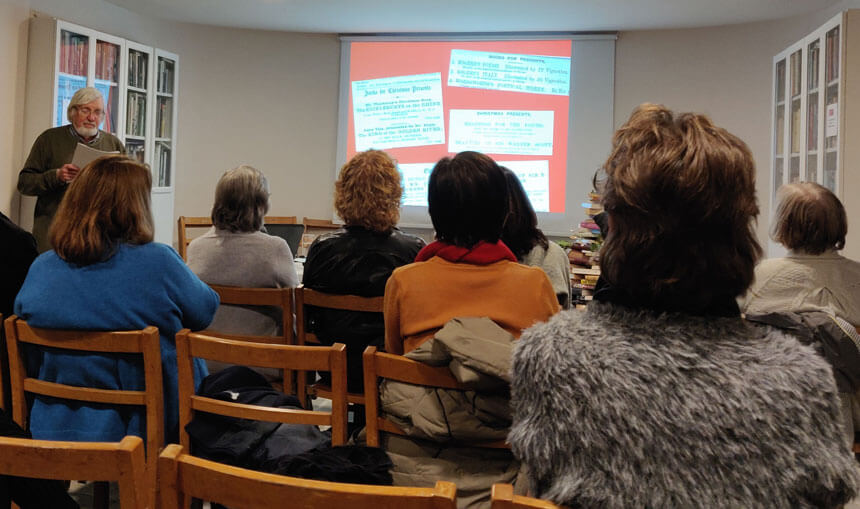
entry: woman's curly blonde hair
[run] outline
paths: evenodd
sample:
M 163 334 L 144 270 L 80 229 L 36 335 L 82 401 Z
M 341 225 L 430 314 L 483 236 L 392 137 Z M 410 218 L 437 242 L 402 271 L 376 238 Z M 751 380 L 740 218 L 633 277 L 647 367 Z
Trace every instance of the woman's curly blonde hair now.
M 335 194 L 334 205 L 339 216 L 349 226 L 359 226 L 378 232 L 388 232 L 398 223 L 402 193 L 401 178 L 394 161 L 387 153 L 377 150 L 369 150 L 357 154 L 342 167 L 338 179 L 335 184 Z

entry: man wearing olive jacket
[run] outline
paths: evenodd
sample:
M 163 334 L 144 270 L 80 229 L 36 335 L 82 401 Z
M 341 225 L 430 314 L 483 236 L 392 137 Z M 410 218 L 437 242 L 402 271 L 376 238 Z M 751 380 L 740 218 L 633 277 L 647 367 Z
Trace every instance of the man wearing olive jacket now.
M 52 249 L 47 235 L 49 227 L 69 183 L 73 181 L 80 169 L 71 163 L 77 144 L 82 143 L 99 150 L 110 152 L 126 152 L 122 142 L 113 135 L 98 128 L 105 115 L 104 99 L 98 89 L 86 87 L 78 90 L 73 96 L 67 109 L 67 117 L 70 124 L 45 130 L 35 141 L 23 169 L 20 171 L 17 187 L 22 194 L 37 196 L 32 233 L 36 239 L 39 253 Z

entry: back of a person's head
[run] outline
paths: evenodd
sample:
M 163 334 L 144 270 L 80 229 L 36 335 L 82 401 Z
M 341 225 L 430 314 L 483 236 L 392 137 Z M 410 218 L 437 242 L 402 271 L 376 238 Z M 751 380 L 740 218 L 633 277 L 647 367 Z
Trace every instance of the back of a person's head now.
M 216 228 L 233 232 L 255 232 L 261 230 L 265 216 L 269 209 L 269 190 L 267 180 L 261 171 L 248 165 L 241 165 L 224 173 L 216 186 L 214 203 L 211 218 Z
M 754 221 L 758 213 L 755 191 L 755 169 L 751 154 L 745 143 L 724 129 L 715 126 L 706 116 L 689 113 L 676 115 L 661 105 L 643 104 L 634 111 L 629 119 L 614 135 L 611 153 L 604 166 L 606 174 L 603 190 L 603 202 L 610 219 L 610 232 L 601 250 L 601 266 L 607 281 L 642 302 L 668 300 L 685 303 L 694 309 L 705 309 L 714 302 L 743 293 L 752 281 L 754 266 L 761 251 L 754 234 Z
M 123 155 L 113 155 L 99 158 L 83 168 L 69 186 L 55 216 L 50 231 L 50 240 L 57 254 L 66 261 L 79 265 L 88 265 L 110 258 L 120 243 L 143 244 L 153 241 L 153 223 L 150 206 L 151 176 L 150 171 L 146 166 Z
M 389 232 L 399 221 L 402 192 L 401 178 L 394 161 L 386 152 L 378 150 L 370 150 L 355 154 L 341 169 L 335 185 L 334 205 L 338 215 L 347 226 L 358 226 L 381 233 Z
M 772 238 L 790 250 L 811 254 L 820 254 L 826 251 L 843 249 L 847 232 L 847 218 L 843 204 L 830 190 L 816 183 L 805 182 L 783 185 L 778 192 L 778 205 L 773 226 Z
M 501 167 L 506 179 L 509 201 L 509 211 L 504 223 L 501 239 L 520 261 L 538 244 L 547 249 L 548 241 L 538 226 L 537 216 L 525 191 L 519 179 L 515 173 L 506 167 Z
M 468 151 L 460 153 L 453 157 L 446 157 L 437 162 L 429 178 L 428 191 L 428 202 L 429 212 L 438 240 L 462 247 L 470 248 L 482 241 L 495 242 L 499 240 L 508 208 L 507 186 L 503 172 L 497 164 L 488 156 L 475 152 Z

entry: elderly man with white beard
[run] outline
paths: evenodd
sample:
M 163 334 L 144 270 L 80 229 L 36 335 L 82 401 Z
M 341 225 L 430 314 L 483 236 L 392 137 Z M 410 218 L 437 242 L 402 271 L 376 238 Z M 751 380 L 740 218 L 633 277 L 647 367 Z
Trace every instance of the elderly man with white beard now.
M 67 108 L 67 118 L 70 124 L 48 129 L 41 133 L 34 143 L 23 168 L 19 174 L 17 187 L 22 194 L 37 196 L 32 233 L 36 239 L 39 252 L 50 250 L 51 246 L 48 237 L 48 231 L 52 220 L 69 184 L 77 175 L 79 168 L 71 163 L 77 144 L 82 143 L 99 150 L 110 152 L 115 151 L 126 152 L 122 142 L 115 136 L 98 128 L 105 116 L 104 100 L 101 92 L 92 87 L 86 87 L 78 90 L 73 96 Z

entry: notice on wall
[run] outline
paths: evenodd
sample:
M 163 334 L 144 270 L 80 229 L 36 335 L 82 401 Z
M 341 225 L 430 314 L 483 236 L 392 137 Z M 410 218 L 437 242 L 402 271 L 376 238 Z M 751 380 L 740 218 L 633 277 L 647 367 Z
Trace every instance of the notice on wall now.
M 826 105 L 825 118 L 825 137 L 837 136 L 839 128 L 838 119 L 838 103 L 833 103 Z
M 451 53 L 448 80 L 448 86 L 552 95 L 569 95 L 570 85 L 570 57 L 502 53 L 457 49 L 453 49 Z
M 447 151 L 454 153 L 469 150 L 493 154 L 552 155 L 553 149 L 553 111 L 493 110 L 451 110 L 449 122 L 450 136 Z
M 357 151 L 440 144 L 445 141 L 442 95 L 441 72 L 427 74 L 391 77 L 352 82 L 353 115 L 355 124 L 355 143 Z
M 549 160 L 518 160 L 516 161 L 498 161 L 498 165 L 506 167 L 515 173 L 519 179 L 530 201 L 533 208 L 536 212 L 549 212 Z
M 430 173 L 431 173 L 436 162 L 428 162 L 426 163 L 420 163 L 398 164 L 398 169 L 402 175 L 403 183 L 403 191 L 402 204 L 405 206 L 427 206 L 428 202 L 427 191 Z

